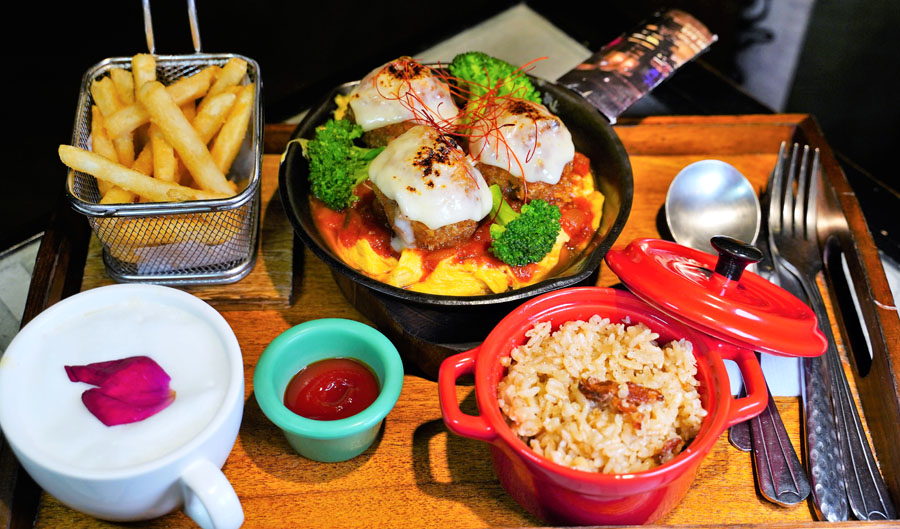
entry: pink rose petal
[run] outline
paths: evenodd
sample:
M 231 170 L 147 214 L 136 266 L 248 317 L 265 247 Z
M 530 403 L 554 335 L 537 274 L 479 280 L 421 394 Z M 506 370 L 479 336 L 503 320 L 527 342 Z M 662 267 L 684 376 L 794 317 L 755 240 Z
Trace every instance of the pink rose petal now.
M 83 382 L 97 386 L 102 386 L 112 377 L 119 375 L 124 371 L 130 370 L 132 374 L 124 375 L 133 379 L 135 383 L 143 383 L 151 387 L 160 387 L 167 386 L 170 378 L 160 366 L 151 358 L 144 356 L 135 356 L 122 359 L 94 363 L 82 366 L 64 366 L 71 381 L 76 382 Z
M 64 366 L 70 381 L 87 383 L 98 387 L 83 392 L 82 400 L 90 412 L 108 426 L 140 421 L 164 409 L 174 401 L 175 392 L 169 388 L 170 377 L 154 360 L 145 356 L 136 356 L 122 359 L 95 363 L 83 366 Z
M 94 388 L 83 392 L 82 401 L 91 413 L 107 426 L 113 426 L 141 421 L 159 412 L 171 404 L 175 397 L 175 392 L 170 390 L 164 399 L 145 405 L 136 405 L 132 403 L 122 401 L 107 395 L 99 388 Z

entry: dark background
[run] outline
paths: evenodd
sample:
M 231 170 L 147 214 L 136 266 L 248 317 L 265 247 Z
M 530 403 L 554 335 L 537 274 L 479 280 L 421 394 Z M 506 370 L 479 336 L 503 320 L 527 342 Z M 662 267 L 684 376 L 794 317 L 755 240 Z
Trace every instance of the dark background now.
M 114 2 L 21 3 L 9 8 L 3 40 L 7 76 L 3 84 L 5 140 L 0 151 L 4 181 L 0 193 L 0 251 L 40 231 L 63 196 L 65 169 L 57 157 L 57 145 L 70 142 L 82 73 L 106 57 L 128 56 L 147 50 L 140 1 Z M 509 0 L 455 7 L 451 3 L 392 2 L 389 9 L 375 3 L 270 1 L 249 2 L 197 0 L 197 7 L 203 51 L 240 53 L 258 60 L 263 82 L 266 121 L 282 121 L 312 104 L 333 84 L 357 78 L 384 61 L 433 45 L 515 4 Z M 811 113 L 817 118 L 833 148 L 862 169 L 864 185 L 892 200 L 899 181 L 889 155 L 900 136 L 900 107 L 895 99 L 900 73 L 895 35 L 900 24 L 900 4 L 897 0 L 821 1 L 816 2 L 795 80 L 785 111 Z M 706 24 L 720 37 L 710 51 L 655 91 L 652 98 L 637 105 L 631 113 L 716 114 L 772 111 L 741 92 L 739 84 L 745 74 L 736 65 L 736 54 L 766 32 L 754 18 L 769 1 L 672 1 L 637 0 L 626 2 L 597 2 L 533 1 L 526 4 L 593 51 L 662 6 L 681 6 Z M 152 3 L 157 54 L 192 53 L 185 2 L 158 0 Z M 895 215 L 877 202 L 865 212 L 870 219 L 885 214 L 889 224 Z

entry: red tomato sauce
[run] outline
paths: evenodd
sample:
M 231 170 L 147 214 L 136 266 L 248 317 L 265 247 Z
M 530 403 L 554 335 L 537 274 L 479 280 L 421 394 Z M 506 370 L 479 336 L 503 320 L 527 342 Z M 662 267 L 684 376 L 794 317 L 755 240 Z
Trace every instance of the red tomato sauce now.
M 347 248 L 354 247 L 359 239 L 366 239 L 376 253 L 384 257 L 399 257 L 399 253 L 392 250 L 390 243 L 392 235 L 390 226 L 375 213 L 374 193 L 368 185 L 359 185 L 354 192 L 360 199 L 343 211 L 335 212 L 316 199 L 311 199 L 311 208 L 315 223 L 323 236 L 333 246 L 337 244 Z M 425 277 L 436 269 L 440 262 L 453 256 L 458 263 L 474 258 L 479 266 L 492 267 L 506 266 L 492 255 L 489 248 L 492 241 L 489 232 L 491 221 L 483 221 L 469 241 L 453 247 L 431 251 L 421 249 Z M 554 270 L 564 270 L 568 264 L 568 260 L 595 235 L 592 227 L 593 215 L 589 201 L 581 196 L 568 203 L 560 205 L 562 229 L 569 235 L 570 239 L 561 255 L 560 261 Z M 585 176 L 590 175 L 590 159 L 577 151 L 573 159 L 573 174 Z M 522 283 L 528 282 L 538 270 L 534 264 L 520 267 L 510 266 L 513 275 Z
M 492 241 L 490 235 L 490 222 L 485 222 L 480 225 L 469 240 L 457 246 L 427 252 L 423 260 L 425 269 L 429 273 L 433 271 L 441 261 L 449 257 L 455 257 L 457 262 L 462 262 L 468 259 L 476 258 L 484 264 L 490 266 L 501 266 L 503 263 L 493 257 L 488 250 Z
M 312 198 L 311 203 L 311 210 L 314 217 L 314 221 L 322 235 L 329 239 L 332 243 L 337 242 L 345 247 L 352 247 L 361 239 L 367 240 L 374 252 L 384 257 L 390 257 L 394 255 L 391 248 L 391 230 L 378 218 L 373 209 L 374 193 L 370 188 L 364 185 L 359 185 L 355 191 L 359 199 L 351 206 L 342 211 L 333 211 L 318 199 Z
M 348 358 L 333 358 L 312 363 L 298 372 L 291 380 L 287 387 L 284 398 L 285 405 L 293 412 L 306 418 L 318 420 L 336 420 L 352 416 L 364 410 L 374 402 L 380 393 L 380 388 L 377 378 L 369 367 L 357 360 Z
M 580 175 L 585 175 L 589 173 L 590 169 L 590 162 L 589 158 L 580 152 L 576 152 L 573 159 L 573 173 Z
M 592 226 L 593 216 L 589 203 L 584 197 L 578 197 L 569 204 L 561 208 L 561 225 L 563 230 L 569 235 L 570 239 L 567 244 L 571 247 L 576 247 L 588 241 L 594 235 L 594 230 Z

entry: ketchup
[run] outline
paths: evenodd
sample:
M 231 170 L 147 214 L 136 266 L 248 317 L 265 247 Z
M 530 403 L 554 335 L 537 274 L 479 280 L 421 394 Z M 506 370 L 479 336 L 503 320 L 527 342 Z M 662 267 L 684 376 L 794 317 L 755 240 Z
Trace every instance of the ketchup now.
M 284 403 L 292 412 L 307 418 L 317 420 L 336 420 L 352 416 L 364 410 L 375 401 L 380 391 L 378 380 L 370 368 L 358 360 L 347 358 L 333 358 L 312 363 L 301 370 L 292 378 L 285 392 Z

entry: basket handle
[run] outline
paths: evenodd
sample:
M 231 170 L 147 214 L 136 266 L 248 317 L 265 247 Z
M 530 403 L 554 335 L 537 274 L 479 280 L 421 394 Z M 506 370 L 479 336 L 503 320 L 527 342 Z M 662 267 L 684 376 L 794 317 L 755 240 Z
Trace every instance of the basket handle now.
M 191 31 L 193 45 L 196 53 L 201 53 L 201 44 L 196 9 L 195 0 L 187 0 L 188 13 Z M 156 54 L 150 5 L 150 0 L 143 0 L 144 27 L 147 43 L 149 53 Z

